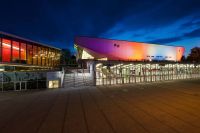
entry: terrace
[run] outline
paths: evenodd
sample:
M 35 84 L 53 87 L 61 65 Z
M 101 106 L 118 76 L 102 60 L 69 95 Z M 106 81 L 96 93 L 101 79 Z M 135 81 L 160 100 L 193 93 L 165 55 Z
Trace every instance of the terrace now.
M 0 93 L 0 133 L 7 133 L 60 133 L 64 132 L 73 133 L 99 133 L 117 133 L 164 133 L 175 133 L 179 132 L 184 133 L 200 133 L 200 113 L 199 115 L 200 94 L 199 87 L 200 89 L 199 79 L 186 79 L 184 80 L 168 81 L 157 83 L 142 83 L 122 85 L 102 86 L 93 87 L 89 86 L 73 88 L 67 88 L 50 90 L 19 92 L 10 92 Z

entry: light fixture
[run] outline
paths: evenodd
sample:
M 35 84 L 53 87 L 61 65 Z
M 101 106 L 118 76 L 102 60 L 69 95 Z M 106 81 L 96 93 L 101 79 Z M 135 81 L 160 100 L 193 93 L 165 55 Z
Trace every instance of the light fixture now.
M 11 47 L 11 45 L 6 43 L 1 43 L 4 45 L 8 47 Z M 19 48 L 14 46 L 12 46 L 13 49 L 18 50 L 19 50 Z M 21 51 L 24 51 L 24 49 L 21 49 Z

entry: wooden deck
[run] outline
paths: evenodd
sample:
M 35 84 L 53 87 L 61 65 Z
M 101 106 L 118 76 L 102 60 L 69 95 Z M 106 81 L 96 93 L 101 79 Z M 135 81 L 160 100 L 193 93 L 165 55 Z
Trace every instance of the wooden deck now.
M 145 84 L 138 84 L 114 86 L 86 87 L 70 89 L 68 88 L 63 89 L 27 92 L 22 92 L 0 93 L 0 133 L 200 133 L 200 80 L 184 80 L 182 81 L 175 81 L 159 83 Z

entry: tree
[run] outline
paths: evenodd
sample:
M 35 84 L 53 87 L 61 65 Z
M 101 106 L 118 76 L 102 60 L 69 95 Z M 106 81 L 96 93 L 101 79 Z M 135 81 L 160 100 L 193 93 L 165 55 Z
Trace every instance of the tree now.
M 181 62 L 182 62 L 186 61 L 186 57 L 183 55 L 181 58 Z
M 196 47 L 192 48 L 190 53 L 187 58 L 188 61 L 196 62 L 200 62 L 200 47 Z
M 71 53 L 69 49 L 62 49 L 61 54 L 61 62 L 60 60 L 61 65 L 67 66 L 70 67 L 77 67 L 78 65 L 76 60 L 76 56 L 75 56 Z
M 61 54 L 61 59 L 60 60 L 62 65 L 66 65 L 71 56 L 71 53 L 69 49 L 62 49 Z

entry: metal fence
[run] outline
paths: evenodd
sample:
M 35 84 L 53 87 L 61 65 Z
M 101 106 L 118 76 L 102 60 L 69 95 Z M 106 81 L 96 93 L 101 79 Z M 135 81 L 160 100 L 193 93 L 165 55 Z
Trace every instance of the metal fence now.
M 78 68 L 80 69 L 65 69 L 64 84 L 65 88 L 70 87 L 86 86 L 89 86 L 94 85 L 94 79 L 92 73 L 88 70 L 90 69 L 82 69 Z
M 112 63 L 106 62 L 108 63 L 101 63 L 101 62 L 95 64 L 95 73 L 96 85 L 103 85 L 122 84 L 131 83 L 148 82 L 152 82 L 169 80 L 186 79 L 196 78 L 200 78 L 200 65 L 198 64 L 191 64 L 171 63 Z

